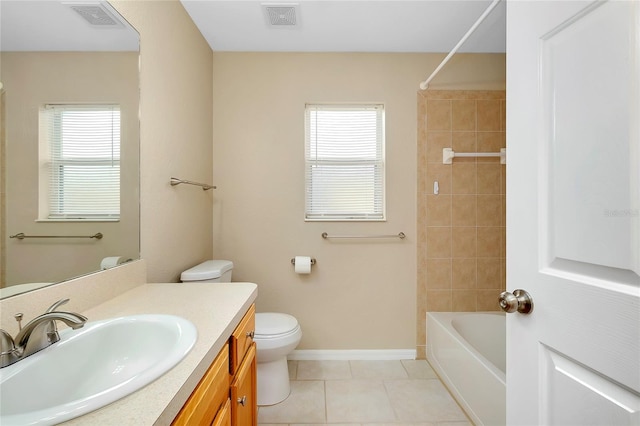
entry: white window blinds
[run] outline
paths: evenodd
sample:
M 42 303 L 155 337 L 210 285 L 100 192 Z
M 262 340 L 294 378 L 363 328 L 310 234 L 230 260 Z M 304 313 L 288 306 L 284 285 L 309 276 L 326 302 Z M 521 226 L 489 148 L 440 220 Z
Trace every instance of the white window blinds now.
M 384 105 L 358 105 L 354 106 L 334 105 L 306 105 L 305 128 L 306 133 L 305 156 L 306 201 L 305 216 L 306 220 L 385 220 L 384 191 Z
M 120 109 L 118 105 L 48 105 L 40 112 L 49 147 L 48 176 L 48 219 L 118 219 L 120 212 Z

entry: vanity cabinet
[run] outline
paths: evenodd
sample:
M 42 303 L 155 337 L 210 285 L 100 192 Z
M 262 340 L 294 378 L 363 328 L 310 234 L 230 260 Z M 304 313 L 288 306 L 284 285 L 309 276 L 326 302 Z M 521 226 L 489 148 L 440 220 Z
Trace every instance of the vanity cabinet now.
M 209 368 L 185 404 L 171 424 L 177 426 L 187 425 L 242 426 L 257 426 L 257 418 L 256 349 L 253 340 L 255 328 L 255 308 L 252 304 L 230 338 Z

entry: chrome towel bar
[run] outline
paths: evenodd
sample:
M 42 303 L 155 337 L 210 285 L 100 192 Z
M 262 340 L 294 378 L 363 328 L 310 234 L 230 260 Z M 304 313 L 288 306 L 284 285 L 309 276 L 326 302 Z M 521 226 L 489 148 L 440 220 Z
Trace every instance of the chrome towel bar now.
M 403 239 L 407 236 L 403 232 L 393 235 L 335 235 L 329 235 L 325 232 L 321 234 L 323 239 L 328 239 L 332 238 L 337 239 L 348 239 L 371 238 L 396 238 Z
M 23 233 L 17 233 L 19 234 L 11 235 L 10 238 L 16 238 L 20 240 L 30 238 L 83 238 L 96 239 L 100 239 L 104 238 L 102 233 L 97 233 L 93 235 L 89 236 L 59 236 L 55 235 L 49 236 L 38 236 L 26 235 Z
M 170 181 L 171 186 L 175 186 L 181 184 L 186 184 L 198 186 L 202 187 L 204 191 L 211 189 L 216 189 L 216 186 L 200 183 L 195 182 L 172 177 L 171 176 Z

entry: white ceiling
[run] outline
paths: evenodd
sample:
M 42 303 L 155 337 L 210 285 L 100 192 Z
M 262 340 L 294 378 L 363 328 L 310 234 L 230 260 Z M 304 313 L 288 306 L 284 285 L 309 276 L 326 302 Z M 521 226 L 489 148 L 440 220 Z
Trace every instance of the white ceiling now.
M 269 28 L 261 4 L 293 4 L 287 1 L 217 0 L 180 0 L 185 8 L 214 51 L 376 52 L 448 52 L 454 47 L 490 4 L 491 0 L 360 0 L 348 1 L 326 0 L 298 0 L 298 25 L 294 28 Z M 490 53 L 505 52 L 506 6 L 503 0 L 491 13 L 458 52 Z
M 0 0 L 0 50 L 5 51 L 139 51 L 139 40 L 138 33 L 105 1 L 62 2 L 53 0 L 28 1 L 24 0 Z M 68 5 L 80 3 L 100 3 L 121 22 L 122 26 L 114 28 L 101 28 L 92 26 L 73 10 Z

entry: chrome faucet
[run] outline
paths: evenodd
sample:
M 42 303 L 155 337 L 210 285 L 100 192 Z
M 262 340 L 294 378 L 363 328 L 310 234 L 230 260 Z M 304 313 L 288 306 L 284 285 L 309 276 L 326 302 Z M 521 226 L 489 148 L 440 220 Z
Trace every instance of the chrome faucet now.
M 70 300 L 68 299 L 62 299 L 55 303 L 43 314 L 35 318 L 21 328 L 14 340 L 5 330 L 0 330 L 0 368 L 10 365 L 34 353 L 43 349 L 60 340 L 56 324 L 56 321 L 61 321 L 73 329 L 82 328 L 88 319 L 82 315 L 77 313 L 58 311 L 56 309 Z M 16 320 L 20 323 L 23 314 L 16 314 Z

